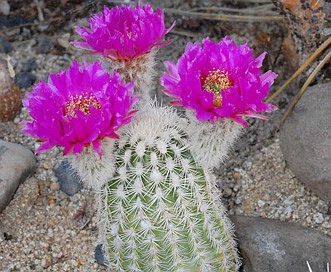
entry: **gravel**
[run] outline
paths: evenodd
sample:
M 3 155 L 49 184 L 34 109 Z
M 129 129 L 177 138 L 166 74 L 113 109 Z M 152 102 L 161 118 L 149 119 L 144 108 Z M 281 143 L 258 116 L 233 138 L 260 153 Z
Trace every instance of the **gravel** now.
M 59 166 L 62 156 L 59 149 L 54 148 L 48 152 L 37 155 L 38 165 L 35 175 L 21 185 L 12 201 L 0 216 L 0 271 L 105 271 L 104 267 L 98 264 L 95 258 L 95 249 L 99 243 L 98 238 L 96 212 L 94 205 L 94 193 L 87 188 L 70 197 L 59 190 L 59 186 L 54 170 Z M 299 223 L 331 235 L 331 220 L 328 204 L 321 200 L 304 187 L 293 175 L 287 167 L 279 147 L 278 137 L 273 132 L 283 110 L 273 114 L 270 121 L 262 121 L 250 120 L 250 126 L 230 153 L 226 162 L 215 169 L 222 199 L 231 214 L 259 216 Z M 12 43 L 14 49 L 10 52 L 11 62 L 16 72 L 26 70 L 25 63 L 33 58 L 34 72 L 38 81 L 47 79 L 49 72 L 55 73 L 59 70 L 65 70 L 71 63 L 74 58 L 82 59 L 80 52 L 71 48 L 59 48 L 61 54 L 40 54 L 36 49 L 39 40 L 32 33 L 23 39 Z M 13 122 L 0 123 L 0 138 L 10 142 L 20 143 L 34 150 L 40 145 L 20 132 L 22 126 L 21 121 L 28 119 L 27 111 L 23 109 Z M 160 50 L 160 62 L 165 59 L 175 60 L 183 50 L 187 41 L 192 41 L 192 37 L 169 36 L 174 38 L 173 46 Z M 56 43 L 57 38 L 69 34 L 71 41 L 78 37 L 73 35 L 72 24 L 50 38 L 49 44 Z M 23 93 L 31 91 L 31 87 L 21 89 Z M 291 97 L 283 96 L 280 101 L 288 101 Z M 5 61 L 6 57 L 3 53 L 0 57 Z
M 227 183 L 233 183 L 240 184 L 240 189 L 232 198 L 229 202 L 235 202 L 229 204 L 231 214 L 258 216 L 286 221 L 297 222 L 304 226 L 312 227 L 320 230 L 327 234 L 331 235 L 331 219 L 328 204 L 312 193 L 301 184 L 287 167 L 279 146 L 279 140 L 276 138 L 272 144 L 263 148 L 260 152 L 253 153 L 252 160 L 252 165 L 236 165 L 231 172 L 226 173 L 222 176 L 226 179 Z
M 17 191 L 14 198 L 4 211 L 0 215 L 0 271 L 107 271 L 97 263 L 95 257 L 95 249 L 99 243 L 98 238 L 95 198 L 94 193 L 86 188 L 71 197 L 62 192 L 55 174 L 55 169 L 60 165 L 62 157 L 60 149 L 54 148 L 48 152 L 36 155 L 38 166 L 34 175 L 23 183 Z M 37 40 L 33 34 L 25 40 L 12 42 L 14 48 L 9 54 L 11 63 L 16 73 L 20 75 L 20 71 L 27 71 L 28 63 L 36 76 L 38 80 L 47 80 L 49 73 L 55 73 L 59 70 L 65 70 L 80 53 L 73 49 L 64 49 L 64 54 L 41 54 L 36 48 Z M 23 108 L 21 112 L 12 122 L 0 123 L 0 138 L 7 141 L 21 144 L 33 150 L 39 148 L 39 143 L 21 133 L 22 126 L 21 121 L 29 118 L 26 110 Z M 22 84 L 21 89 L 23 97 L 26 92 L 31 91 L 32 86 Z M 1 53 L 0 59 L 6 62 L 7 56 Z M 71 33 L 71 26 L 66 30 Z M 51 37 L 55 42 L 57 37 Z

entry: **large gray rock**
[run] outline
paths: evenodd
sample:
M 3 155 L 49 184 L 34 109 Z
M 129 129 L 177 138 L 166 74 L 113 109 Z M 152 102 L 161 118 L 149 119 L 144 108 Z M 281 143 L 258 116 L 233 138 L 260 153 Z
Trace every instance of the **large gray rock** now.
M 327 201 L 331 201 L 331 83 L 319 85 L 308 88 L 280 130 L 280 135 L 281 149 L 287 162 L 289 167 L 296 177 L 321 198 Z
M 36 166 L 36 161 L 35 157 L 32 152 L 28 149 L 20 145 L 0 140 L 0 211 L 1 213 L 8 204 L 12 198 L 19 185 L 31 174 L 32 174 Z
M 265 219 L 256 217 L 240 216 L 229 217 L 235 225 L 236 234 L 238 239 L 239 247 L 240 252 L 243 258 L 243 272 L 300 272 L 309 271 L 307 264 L 308 261 L 313 271 L 327 271 L 327 262 L 331 263 L 331 237 L 313 229 L 303 227 L 298 224 L 269 219 Z

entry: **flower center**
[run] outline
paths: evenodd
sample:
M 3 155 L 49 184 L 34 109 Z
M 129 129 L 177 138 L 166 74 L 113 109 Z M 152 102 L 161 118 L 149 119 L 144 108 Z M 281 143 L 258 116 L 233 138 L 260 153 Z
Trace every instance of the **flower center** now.
M 217 70 L 213 70 L 209 72 L 207 76 L 203 81 L 202 85 L 204 89 L 208 92 L 210 92 L 214 93 L 213 105 L 220 108 L 222 105 L 222 100 L 221 91 L 225 90 L 233 86 L 233 82 L 228 76 L 228 72 L 222 71 L 218 69 Z
M 92 94 L 86 92 L 79 95 L 74 95 L 70 96 L 68 101 L 64 103 L 66 104 L 64 105 L 65 109 L 65 115 L 69 114 L 74 117 L 78 117 L 77 116 L 75 111 L 78 110 L 82 111 L 82 112 L 87 115 L 91 114 L 89 109 L 91 105 L 92 106 L 100 111 L 101 107 L 101 106 L 99 102 L 96 97 Z

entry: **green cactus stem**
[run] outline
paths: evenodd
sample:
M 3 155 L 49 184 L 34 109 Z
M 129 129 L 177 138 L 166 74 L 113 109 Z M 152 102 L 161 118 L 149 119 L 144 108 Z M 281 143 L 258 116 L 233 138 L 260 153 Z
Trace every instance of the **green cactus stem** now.
M 114 175 L 103 188 L 101 195 L 103 215 L 107 217 L 102 219 L 101 237 L 105 237 L 103 243 L 111 271 L 147 271 L 154 272 L 158 271 L 169 272 L 174 271 L 200 272 L 214 271 L 238 271 L 239 263 L 236 246 L 233 236 L 233 228 L 220 201 L 211 175 L 205 170 L 197 165 L 189 149 L 185 130 L 187 126 L 187 120 L 179 118 L 172 108 L 160 108 L 152 104 L 148 104 L 137 114 L 137 118 L 121 130 Z

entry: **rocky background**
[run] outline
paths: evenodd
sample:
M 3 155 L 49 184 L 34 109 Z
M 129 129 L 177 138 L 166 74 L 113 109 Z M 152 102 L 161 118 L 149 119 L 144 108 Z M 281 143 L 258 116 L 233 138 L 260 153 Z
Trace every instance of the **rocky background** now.
M 0 271 L 105 271 L 103 256 L 97 241 L 97 227 L 93 192 L 82 186 L 59 150 L 55 148 L 45 153 L 33 155 L 39 144 L 21 133 L 21 121 L 28 118 L 26 110 L 21 107 L 20 100 L 38 80 L 46 80 L 49 74 L 66 69 L 75 58 L 79 61 L 92 58 L 71 47 L 68 42 L 78 38 L 73 29 L 73 25 L 86 25 L 88 17 L 102 10 L 103 5 L 114 6 L 122 1 L 53 0 L 43 1 L 0 0 L 0 170 Z M 331 185 L 331 138 L 329 64 L 323 69 L 279 131 L 277 129 L 281 117 L 311 70 L 320 60 L 316 60 L 295 82 L 273 101 L 280 108 L 270 115 L 270 121 L 249 119 L 250 126 L 238 141 L 225 162 L 216 169 L 221 199 L 226 206 L 237 233 L 240 252 L 243 258 L 242 272 L 263 272 L 310 271 L 326 271 L 331 258 L 331 211 L 330 207 Z M 176 27 L 167 37 L 173 39 L 172 45 L 160 49 L 157 69 L 159 77 L 164 70 L 162 62 L 166 60 L 176 61 L 183 51 L 187 42 L 200 42 L 202 38 L 208 36 L 217 42 L 227 34 L 239 44 L 248 41 L 256 56 L 265 51 L 269 52 L 264 64 L 264 70 L 271 69 L 279 75 L 272 92 L 276 90 L 294 71 L 328 36 L 329 3 L 325 1 L 283 1 L 253 0 L 219 1 L 179 0 L 163 1 L 151 0 L 151 5 L 165 9 L 167 27 L 176 19 Z M 167 99 L 162 96 L 161 89 L 156 80 L 155 91 L 157 97 L 167 103 Z

